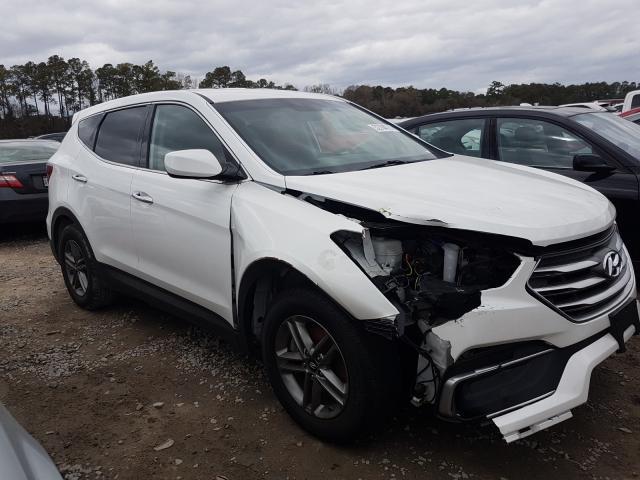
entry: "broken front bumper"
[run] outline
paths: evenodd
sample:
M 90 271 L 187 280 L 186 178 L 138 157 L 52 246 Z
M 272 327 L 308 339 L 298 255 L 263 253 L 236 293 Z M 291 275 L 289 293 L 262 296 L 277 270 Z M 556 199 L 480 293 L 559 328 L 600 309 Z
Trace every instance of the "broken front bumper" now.
M 613 353 L 624 350 L 624 343 L 640 329 L 633 272 L 617 298 L 615 306 L 588 321 L 574 322 L 542 303 L 523 288 L 535 267 L 533 259 L 523 258 L 521 266 L 505 286 L 483 292 L 482 306 L 466 314 L 459 319 L 434 328 L 431 335 L 450 347 L 450 352 L 453 362 L 445 373 L 438 402 L 438 412 L 441 417 L 453 420 L 491 419 L 509 442 L 522 438 L 571 417 L 570 409 L 586 402 L 592 369 Z M 627 321 L 619 323 L 620 312 L 628 312 L 633 309 L 633 316 L 626 315 Z
M 438 404 L 439 414 L 444 418 L 463 420 L 486 418 L 492 419 L 508 443 L 523 438 L 571 417 L 570 409 L 587 402 L 591 373 L 595 367 L 616 351 L 621 352 L 625 350 L 625 344 L 634 334 L 640 334 L 640 315 L 638 303 L 634 298 L 610 316 L 610 328 L 590 338 L 564 348 L 557 348 L 537 342 L 525 342 L 516 344 L 497 352 L 493 351 L 484 357 L 495 358 L 502 355 L 505 359 L 497 363 L 480 366 L 471 370 L 465 369 L 447 377 L 444 383 Z
M 603 361 L 620 348 L 619 342 L 611 333 L 607 333 L 592 343 L 573 354 L 568 361 L 558 385 L 554 392 L 545 398 L 508 413 L 495 417 L 493 421 L 508 443 L 528 436 L 569 418 L 572 416 L 570 409 L 582 404 L 587 401 L 591 375 L 594 367 Z M 623 334 L 624 342 L 628 341 L 634 333 L 637 326 L 631 325 L 625 329 Z

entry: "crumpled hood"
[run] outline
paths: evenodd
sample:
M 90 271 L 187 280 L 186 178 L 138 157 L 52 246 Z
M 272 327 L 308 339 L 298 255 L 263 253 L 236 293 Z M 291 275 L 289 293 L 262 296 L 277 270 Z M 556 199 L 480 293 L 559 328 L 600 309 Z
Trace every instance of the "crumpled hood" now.
M 423 224 L 506 235 L 530 240 L 533 244 L 543 246 L 584 237 L 604 230 L 615 218 L 615 209 L 605 197 L 586 185 L 565 177 L 540 170 L 506 163 L 455 155 L 447 158 L 368 170 L 313 176 L 287 176 L 285 180 L 287 188 L 352 204 L 380 212 L 389 218 L 410 223 Z

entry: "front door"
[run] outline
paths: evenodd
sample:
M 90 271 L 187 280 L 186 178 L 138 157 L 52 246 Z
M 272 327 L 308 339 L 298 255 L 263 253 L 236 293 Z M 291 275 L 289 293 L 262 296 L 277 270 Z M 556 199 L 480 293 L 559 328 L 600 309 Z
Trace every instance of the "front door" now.
M 226 183 L 220 180 L 182 179 L 168 176 L 164 167 L 164 156 L 171 151 L 191 149 L 208 149 L 223 162 L 231 157 L 211 128 L 199 114 L 187 106 L 174 104 L 161 104 L 156 106 L 149 135 L 148 166 L 135 172 L 131 188 L 133 233 L 139 260 L 137 267 L 139 277 L 217 313 L 232 324 L 231 259 L 230 215 L 232 197 L 238 183 Z

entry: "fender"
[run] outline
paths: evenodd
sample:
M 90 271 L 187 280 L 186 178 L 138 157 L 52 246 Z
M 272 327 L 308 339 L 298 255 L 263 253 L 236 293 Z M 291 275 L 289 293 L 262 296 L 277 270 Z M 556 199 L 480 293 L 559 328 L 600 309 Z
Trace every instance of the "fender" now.
M 330 236 L 334 231 L 343 230 L 362 233 L 363 227 L 355 221 L 323 210 L 289 195 L 283 194 L 254 182 L 244 182 L 238 187 L 232 203 L 231 222 L 236 285 L 242 285 L 245 273 L 254 262 L 266 259 L 276 260 L 289 265 L 315 285 L 354 318 L 360 320 L 369 320 L 398 315 L 398 311 L 351 259 L 333 241 Z

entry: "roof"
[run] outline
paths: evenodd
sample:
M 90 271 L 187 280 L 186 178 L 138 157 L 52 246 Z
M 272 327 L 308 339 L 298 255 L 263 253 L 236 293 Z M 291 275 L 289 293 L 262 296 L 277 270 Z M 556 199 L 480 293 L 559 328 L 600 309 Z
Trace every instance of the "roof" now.
M 419 117 L 399 123 L 404 128 L 421 123 L 425 119 L 433 120 L 439 118 L 459 118 L 483 116 L 498 115 L 507 115 L 517 113 L 524 113 L 542 117 L 550 117 L 554 116 L 569 117 L 586 113 L 611 114 L 607 112 L 576 107 L 540 106 L 505 106 L 501 107 L 482 107 L 448 111 L 430 114 Z
M 214 102 L 220 102 L 246 100 L 278 98 L 312 98 L 328 100 L 343 100 L 334 96 L 324 94 L 287 90 L 252 88 L 224 88 L 218 89 L 210 88 L 208 89 L 196 89 L 191 91 L 206 97 Z
M 74 114 L 73 122 L 90 115 L 111 109 L 141 103 L 169 100 L 181 100 L 186 101 L 194 95 L 199 95 L 206 98 L 214 103 L 219 102 L 262 99 L 285 98 L 310 98 L 339 101 L 345 101 L 338 97 L 329 95 L 289 90 L 265 89 L 257 88 L 253 89 L 245 88 L 216 88 L 206 89 L 172 90 L 143 93 L 120 98 L 95 105 Z

